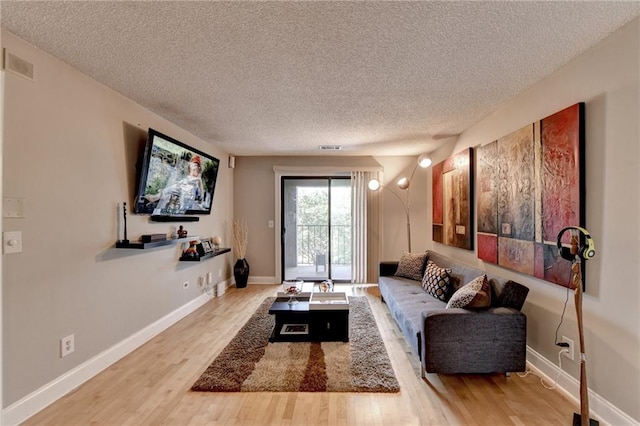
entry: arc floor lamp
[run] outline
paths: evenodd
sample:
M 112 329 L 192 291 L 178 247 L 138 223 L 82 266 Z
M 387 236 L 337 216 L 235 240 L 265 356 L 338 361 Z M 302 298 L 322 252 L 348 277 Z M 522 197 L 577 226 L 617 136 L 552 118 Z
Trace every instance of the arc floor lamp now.
M 406 202 L 394 191 L 393 191 L 381 184 L 378 179 L 371 179 L 368 184 L 369 190 L 376 191 L 382 188 L 386 189 L 396 197 L 400 202 L 405 212 L 406 218 L 407 236 L 408 252 L 411 252 L 411 236 L 410 213 L 410 199 L 409 194 L 410 184 L 418 167 L 423 168 L 429 167 L 432 163 L 430 156 L 426 154 L 422 154 L 418 158 L 417 162 L 408 178 L 404 176 L 397 181 L 397 185 L 400 190 L 407 190 Z

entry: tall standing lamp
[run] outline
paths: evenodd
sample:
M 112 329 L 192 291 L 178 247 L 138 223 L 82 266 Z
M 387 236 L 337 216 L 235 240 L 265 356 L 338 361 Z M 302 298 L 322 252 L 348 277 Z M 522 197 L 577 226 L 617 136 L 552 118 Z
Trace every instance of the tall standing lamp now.
M 572 274 L 572 288 L 575 293 L 574 298 L 576 313 L 579 336 L 580 350 L 580 414 L 574 413 L 573 422 L 573 426 L 595 426 L 600 425 L 598 421 L 590 418 L 586 365 L 586 354 L 584 334 L 582 299 L 582 294 L 584 290 L 581 262 L 591 259 L 596 255 L 595 244 L 589 232 L 584 228 L 577 226 L 568 226 L 559 231 L 557 238 L 557 242 L 558 252 L 562 258 L 572 262 L 571 268 Z M 562 242 L 562 237 L 566 230 L 571 232 L 570 248 L 563 247 Z M 583 245 L 580 242 L 580 233 L 584 241 Z
M 405 212 L 406 218 L 408 252 L 411 252 L 411 224 L 410 226 L 409 192 L 410 184 L 413 177 L 418 166 L 422 168 L 426 168 L 430 166 L 432 162 L 431 158 L 426 154 L 422 154 L 415 165 L 409 178 L 405 177 L 401 177 L 397 182 L 398 189 L 407 190 L 407 198 L 406 202 L 395 192 L 381 184 L 379 180 L 375 179 L 371 179 L 368 184 L 369 190 L 376 191 L 382 188 L 386 189 L 396 197 L 400 202 Z

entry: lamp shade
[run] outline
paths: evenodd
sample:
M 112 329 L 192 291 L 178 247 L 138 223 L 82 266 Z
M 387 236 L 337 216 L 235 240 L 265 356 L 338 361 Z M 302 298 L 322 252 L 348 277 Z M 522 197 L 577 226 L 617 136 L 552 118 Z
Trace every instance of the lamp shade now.
M 375 191 L 379 189 L 381 185 L 379 181 L 376 179 L 371 179 L 368 184 L 368 188 L 371 190 Z
M 401 177 L 397 182 L 397 186 L 401 189 L 407 189 L 409 186 L 410 182 L 409 178 L 405 177 Z
M 423 154 L 419 156 L 418 160 L 418 164 L 421 168 L 425 168 L 429 167 L 432 163 L 431 157 L 427 154 Z

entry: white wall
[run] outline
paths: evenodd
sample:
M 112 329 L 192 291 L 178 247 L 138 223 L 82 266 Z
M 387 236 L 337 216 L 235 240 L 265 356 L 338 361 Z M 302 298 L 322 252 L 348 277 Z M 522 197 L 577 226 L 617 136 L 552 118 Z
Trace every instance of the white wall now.
M 3 279 L 4 407 L 10 405 L 199 297 L 197 278 L 212 270 L 216 281 L 230 277 L 231 255 L 224 255 L 199 263 L 179 263 L 180 248 L 176 246 L 143 251 L 115 249 L 117 216 L 116 203 L 133 200 L 136 174 L 135 167 L 140 144 L 144 142 L 149 126 L 221 159 L 221 164 L 211 216 L 202 216 L 200 222 L 184 224 L 190 234 L 205 237 L 223 233 L 232 216 L 232 170 L 226 167 L 227 154 L 201 140 L 10 34 L 3 33 L 2 46 L 35 65 L 35 78 L 32 82 L 6 71 L 4 102 L 4 196 L 26 198 L 26 219 L 3 219 L 3 230 L 20 230 L 23 234 L 24 253 L 3 256 Z M 134 239 L 145 233 L 167 233 L 174 224 L 150 223 L 147 216 L 129 215 L 129 238 Z M 59 338 L 75 333 L 75 352 L 64 358 L 59 357 Z M 183 290 L 183 281 L 190 281 L 190 288 Z M 218 278 L 218 269 L 223 269 L 223 278 Z
M 595 240 L 598 255 L 587 263 L 586 292 L 583 302 L 587 360 L 588 383 L 591 390 L 636 420 L 640 421 L 640 266 L 640 220 L 639 172 L 640 158 L 639 104 L 640 56 L 640 25 L 637 19 L 622 29 L 541 82 L 515 98 L 462 134 L 454 147 L 443 148 L 437 154 L 437 161 L 465 148 L 482 145 L 578 102 L 586 102 L 586 226 Z M 558 324 L 567 292 L 561 287 L 485 263 L 486 269 L 526 284 L 531 289 L 524 310 L 528 317 L 528 345 L 546 358 L 556 363 L 558 349 L 554 344 L 554 331 Z M 559 334 L 568 336 L 578 345 L 576 317 L 571 293 L 566 316 Z M 475 252 L 466 252 L 433 243 L 434 249 L 474 265 L 483 267 Z M 563 361 L 563 366 L 575 379 L 579 377 L 578 355 L 575 361 Z
M 0 424 L 4 424 L 2 407 L 3 395 L 3 376 L 2 372 L 3 362 L 3 326 L 2 322 L 3 314 L 2 303 L 3 281 L 3 257 L 0 255 Z M 4 117 L 4 84 L 5 80 L 4 75 L 4 69 L 0 73 L 0 176 L 2 176 L 3 153 Z M 2 209 L 3 191 L 3 183 L 0 178 L 0 210 Z M 0 46 L 2 46 L 3 36 L 0 30 Z

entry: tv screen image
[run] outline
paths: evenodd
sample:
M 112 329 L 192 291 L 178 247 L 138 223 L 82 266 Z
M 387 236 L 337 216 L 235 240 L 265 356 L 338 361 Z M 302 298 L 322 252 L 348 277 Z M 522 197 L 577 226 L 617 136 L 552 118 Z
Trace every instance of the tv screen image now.
M 153 129 L 149 129 L 140 175 L 139 183 L 134 212 L 140 214 L 148 214 L 162 216 L 197 214 L 210 214 L 214 195 L 219 165 L 218 159 L 163 134 Z

